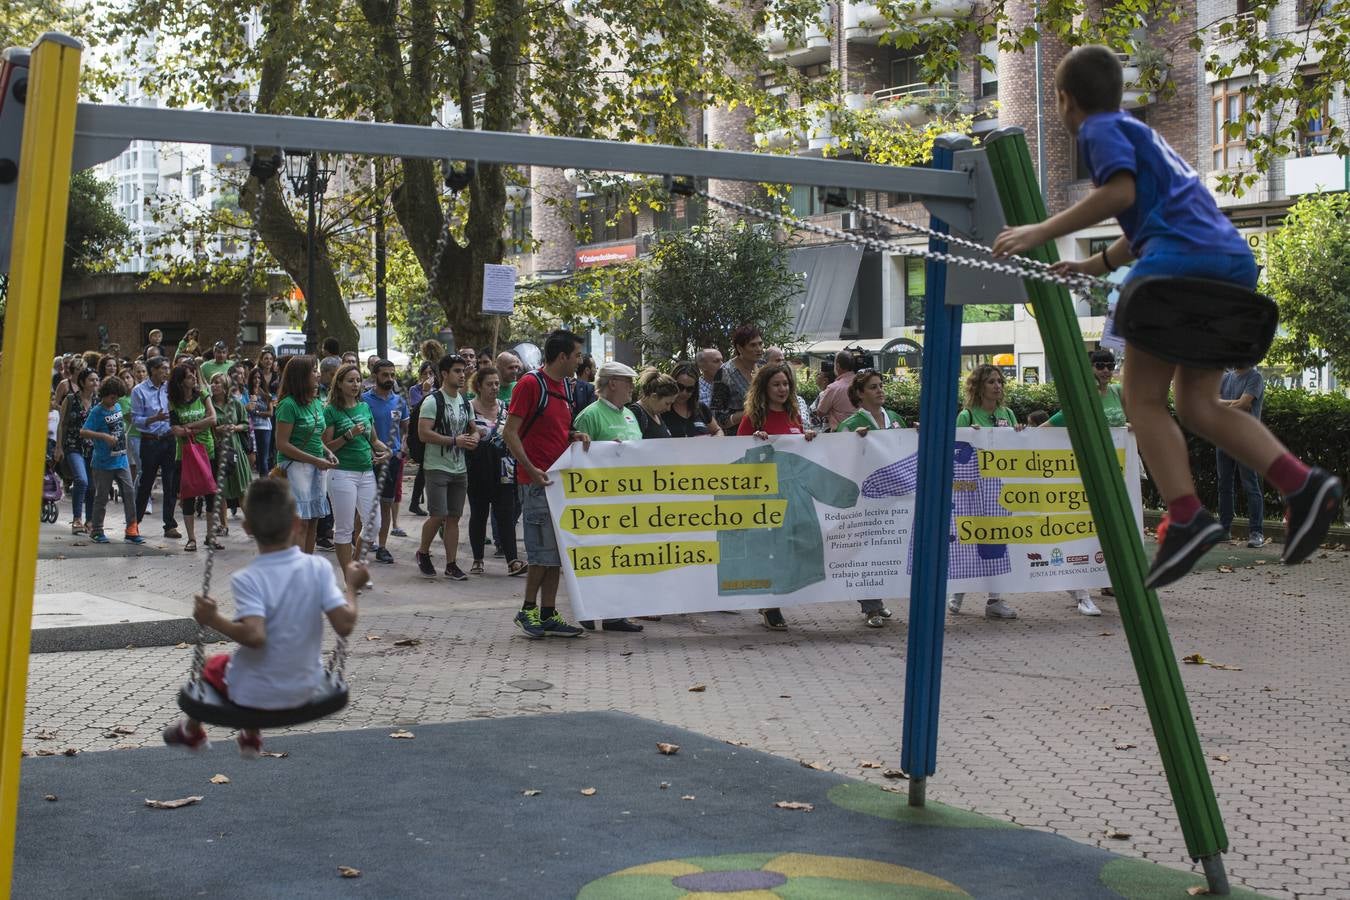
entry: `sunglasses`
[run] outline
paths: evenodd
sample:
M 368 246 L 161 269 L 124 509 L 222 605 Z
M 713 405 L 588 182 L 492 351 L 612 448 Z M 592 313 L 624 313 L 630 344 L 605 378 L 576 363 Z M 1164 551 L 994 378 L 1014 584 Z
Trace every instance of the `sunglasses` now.
M 1092 364 L 1096 370 L 1114 370 L 1116 364 L 1105 362 L 1096 362 Z
M 687 385 L 679 382 L 678 387 L 678 392 L 683 393 L 692 393 L 695 389 L 695 385 Z

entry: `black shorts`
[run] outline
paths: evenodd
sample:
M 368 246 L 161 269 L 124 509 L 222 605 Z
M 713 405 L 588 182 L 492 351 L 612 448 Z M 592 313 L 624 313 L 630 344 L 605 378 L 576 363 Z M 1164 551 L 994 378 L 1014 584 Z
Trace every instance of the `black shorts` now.
M 382 500 L 392 502 L 397 499 L 401 480 L 403 475 L 404 461 L 395 454 L 387 465 L 392 468 L 386 477 L 383 470 L 386 466 L 377 466 L 375 472 L 377 484 L 383 479 L 383 487 L 381 495 Z

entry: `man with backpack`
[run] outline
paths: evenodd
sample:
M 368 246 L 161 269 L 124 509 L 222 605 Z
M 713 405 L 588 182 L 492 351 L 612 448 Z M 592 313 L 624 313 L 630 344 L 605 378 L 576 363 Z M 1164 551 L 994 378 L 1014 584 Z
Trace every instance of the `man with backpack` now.
M 561 576 L 561 557 L 545 491 L 551 481 L 547 472 L 572 442 L 579 441 L 589 450 L 590 437 L 572 429 L 571 399 L 567 380 L 573 376 L 583 357 L 583 339 L 570 331 L 558 330 L 549 334 L 544 343 L 544 366 L 520 378 L 512 392 L 502 439 L 517 462 L 516 472 L 520 490 L 524 540 L 528 565 L 523 607 L 513 620 L 530 640 L 548 636 L 581 637 L 585 631 L 566 622 L 556 609 L 556 598 Z
M 446 354 L 439 360 L 440 388 L 422 401 L 417 420 L 418 444 L 411 448 L 426 473 L 426 487 L 428 518 L 422 529 L 420 547 L 415 557 L 421 574 L 435 579 L 437 572 L 430 555 L 431 543 L 440 530 L 446 554 L 445 576 L 460 582 L 468 577 L 456 563 L 460 523 L 467 493 L 467 464 L 465 452 L 476 448 L 479 438 L 468 399 L 462 393 L 466 367 L 463 359 L 455 354 Z

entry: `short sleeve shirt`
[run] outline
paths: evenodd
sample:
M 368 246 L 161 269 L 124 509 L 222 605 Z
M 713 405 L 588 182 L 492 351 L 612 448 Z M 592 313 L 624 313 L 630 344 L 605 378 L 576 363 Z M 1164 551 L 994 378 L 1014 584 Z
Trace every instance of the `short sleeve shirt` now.
M 1213 197 L 1194 171 L 1158 133 L 1126 111 L 1120 110 L 1089 115 L 1078 130 L 1078 146 L 1095 186 L 1101 186 L 1120 171 L 1132 173 L 1135 180 L 1135 202 L 1116 217 L 1136 257 L 1143 257 L 1147 243 L 1155 239 L 1202 248 L 1207 253 L 1230 254 L 1251 253 L 1246 242 L 1219 209 Z
M 125 415 L 119 403 L 110 410 L 104 407 L 102 403 L 96 403 L 88 414 L 83 424 L 83 429 L 112 435 L 118 440 L 114 446 L 102 440 L 93 441 L 92 464 L 94 469 L 109 470 L 129 468 L 126 426 L 129 422 L 129 417 Z
M 1264 391 L 1264 378 L 1258 370 L 1253 367 L 1245 372 L 1229 371 L 1224 374 L 1220 388 L 1220 398 L 1224 400 L 1238 400 L 1245 394 L 1249 394 L 1254 398 L 1250 411 L 1253 416 L 1260 420 L 1262 410 Z
M 376 432 L 380 440 L 396 453 L 402 448 L 402 438 L 400 432 L 400 424 L 411 417 L 407 403 L 401 395 L 391 392 L 387 399 L 383 398 L 374 390 L 369 390 L 362 395 L 362 399 L 369 408 L 374 419 Z
M 344 409 L 331 405 L 324 407 L 325 426 L 333 428 L 335 438 L 362 424 L 366 428 L 363 434 L 350 436 L 335 452 L 340 470 L 362 472 L 371 471 L 373 464 L 373 447 L 370 439 L 375 427 L 371 410 L 365 402 L 359 400 L 353 407 Z
M 643 439 L 642 431 L 632 410 L 625 407 L 616 407 L 603 399 L 599 399 L 584 410 L 577 417 L 574 425 L 575 429 L 588 435 L 594 440 L 603 441 L 633 441 Z
M 467 463 L 463 448 L 425 443 L 423 467 L 429 470 L 439 471 L 454 475 L 467 473 Z M 466 398 L 458 394 L 452 397 L 442 390 L 438 392 L 443 402 L 444 411 L 442 421 L 445 425 L 437 432 L 446 436 L 463 434 L 473 419 Z M 437 413 L 436 391 L 422 402 L 419 413 L 419 419 L 435 421 Z
M 206 418 L 207 412 L 204 394 L 200 393 L 187 404 L 170 406 L 171 424 L 188 425 Z M 199 432 L 192 440 L 205 447 L 208 456 L 214 456 L 215 446 L 213 430 L 209 428 Z M 186 439 L 179 437 L 176 441 L 176 458 L 181 460 Z
M 787 412 L 782 410 L 769 410 L 763 423 L 757 429 L 747 414 L 739 421 L 737 435 L 742 436 L 751 436 L 757 431 L 762 431 L 769 435 L 784 434 L 804 434 L 804 430 L 801 424 L 790 419 Z
M 317 397 L 304 405 L 299 404 L 293 396 L 287 396 L 277 406 L 275 418 L 278 423 L 287 422 L 292 424 L 290 443 L 303 452 L 316 457 L 323 457 L 322 433 L 325 427 L 324 404 Z
M 1118 384 L 1109 384 L 1107 393 L 1100 396 L 1102 406 L 1108 426 L 1113 427 L 1123 427 L 1127 425 L 1127 418 L 1123 408 L 1122 387 Z M 1063 427 L 1066 423 L 1065 411 L 1061 409 L 1052 415 L 1048 420 L 1048 424 L 1055 427 Z
M 1017 423 L 1017 418 L 1011 409 L 1007 407 L 997 407 L 992 413 L 980 408 L 968 408 L 961 410 L 958 414 L 956 422 L 957 427 L 968 427 L 972 425 L 977 425 L 981 427 L 1014 427 Z
M 854 431 L 859 428 L 865 427 L 871 430 L 878 430 L 907 427 L 906 421 L 902 417 L 882 408 L 882 422 L 877 422 L 866 409 L 860 409 L 842 421 L 835 430 L 839 432 Z
M 520 432 L 522 445 L 529 462 L 540 471 L 547 471 L 567 448 L 572 424 L 572 413 L 565 384 L 550 378 L 542 370 L 523 377 L 514 384 L 507 415 L 521 419 Z M 530 476 L 524 465 L 517 467 L 517 482 L 525 484 L 530 483 Z M 541 397 L 541 379 L 547 391 L 548 399 L 543 411 L 536 417 Z

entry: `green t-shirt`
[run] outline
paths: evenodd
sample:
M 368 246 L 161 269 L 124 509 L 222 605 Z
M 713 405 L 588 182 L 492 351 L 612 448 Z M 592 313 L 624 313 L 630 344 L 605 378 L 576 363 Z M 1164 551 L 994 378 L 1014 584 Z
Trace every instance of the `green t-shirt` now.
M 602 399 L 598 399 L 579 413 L 574 422 L 574 429 L 590 436 L 592 440 L 642 440 L 641 428 L 633 412 L 627 408 L 617 408 Z
M 499 388 L 499 401 L 504 404 L 509 406 L 513 390 L 517 382 L 513 382 L 501 384 Z
M 202 376 L 201 380 L 205 386 L 209 386 L 212 380 L 216 374 L 227 373 L 234 363 L 228 360 L 219 364 L 212 360 L 203 363 L 200 367 L 200 371 Z
M 428 470 L 441 471 L 453 475 L 466 474 L 467 468 L 464 449 L 427 442 L 425 446 L 423 467 Z M 445 436 L 458 435 L 466 432 L 472 422 L 472 412 L 463 396 L 458 394 L 452 397 L 440 389 L 444 410 L 442 420 L 445 426 L 439 431 Z M 428 419 L 434 423 L 438 409 L 434 392 L 424 400 L 420 407 L 419 419 Z
M 206 418 L 207 412 L 204 394 L 199 393 L 192 401 L 186 404 L 170 406 L 171 424 L 178 425 L 187 425 Z M 194 438 L 195 442 L 205 447 L 208 457 L 214 457 L 214 440 L 213 429 L 207 429 L 198 433 Z M 179 437 L 176 441 L 176 459 L 181 460 L 186 440 Z
M 324 404 L 317 397 L 303 406 L 296 401 L 294 397 L 288 396 L 277 405 L 275 417 L 278 423 L 287 422 L 292 424 L 290 443 L 300 451 L 320 458 L 324 457 L 322 439 L 325 423 Z
M 1100 395 L 1101 402 L 1108 426 L 1113 427 L 1125 427 L 1127 423 L 1127 418 L 1123 407 L 1122 386 L 1118 384 L 1109 384 L 1106 395 Z M 1048 424 L 1052 426 L 1061 427 L 1066 425 L 1066 418 L 1062 409 L 1050 417 Z
M 370 439 L 374 431 L 373 415 L 367 403 L 360 401 L 353 407 L 344 410 L 330 404 L 324 408 L 325 425 L 333 428 L 335 439 L 357 425 L 364 425 L 366 433 L 352 436 L 335 451 L 340 470 L 362 472 L 371 471 L 373 466 L 373 447 Z
M 118 402 L 122 412 L 124 425 L 128 438 L 134 438 L 139 436 L 140 432 L 134 425 L 131 413 L 131 399 L 129 395 L 119 398 Z M 137 460 L 133 464 L 139 465 Z
M 896 427 L 903 428 L 909 427 L 901 416 L 883 408 L 884 423 L 877 423 L 866 410 L 860 409 L 842 421 L 836 430 L 838 432 L 854 431 L 859 428 L 864 427 L 873 430 L 884 429 Z
M 1009 427 L 1017 425 L 1017 418 L 1011 409 L 1007 407 L 998 407 L 991 413 L 981 408 L 967 408 L 960 411 L 956 421 L 956 427 L 968 427 L 972 425 L 977 425 L 981 427 L 997 427 L 1000 423 Z

